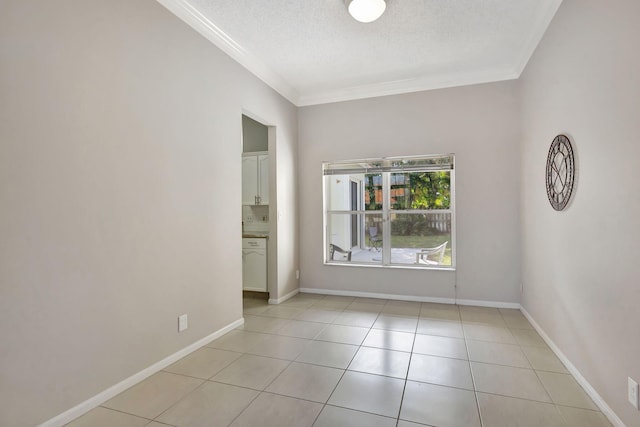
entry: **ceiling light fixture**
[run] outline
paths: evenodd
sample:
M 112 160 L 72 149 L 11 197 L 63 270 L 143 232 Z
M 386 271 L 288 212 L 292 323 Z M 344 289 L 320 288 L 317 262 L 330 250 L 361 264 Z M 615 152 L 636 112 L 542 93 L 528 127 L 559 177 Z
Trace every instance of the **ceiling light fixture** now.
M 345 3 L 351 16 L 356 20 L 363 23 L 368 23 L 377 20 L 384 12 L 386 8 L 386 4 L 385 0 L 345 0 Z

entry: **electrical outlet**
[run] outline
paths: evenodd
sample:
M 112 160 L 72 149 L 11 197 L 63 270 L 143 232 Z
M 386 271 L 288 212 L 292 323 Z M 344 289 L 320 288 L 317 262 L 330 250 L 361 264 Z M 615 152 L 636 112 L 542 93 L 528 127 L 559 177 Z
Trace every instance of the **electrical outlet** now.
M 639 403 L 638 398 L 639 388 L 638 383 L 633 380 L 632 378 L 628 377 L 628 399 L 631 404 L 637 409 L 639 409 Z
M 186 314 L 184 314 L 178 317 L 178 332 L 181 332 L 187 329 L 188 327 L 188 315 Z
M 300 280 L 299 279 L 300 277 L 300 273 L 299 270 L 296 270 L 296 279 Z

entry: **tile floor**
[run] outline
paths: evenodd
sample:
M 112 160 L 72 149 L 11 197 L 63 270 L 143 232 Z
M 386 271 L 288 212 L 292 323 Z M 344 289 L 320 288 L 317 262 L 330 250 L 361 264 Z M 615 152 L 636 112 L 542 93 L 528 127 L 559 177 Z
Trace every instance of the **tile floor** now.
M 328 427 L 351 426 L 382 427 L 408 427 L 412 426 L 459 427 L 598 427 L 611 425 L 519 311 L 515 310 L 345 297 L 300 294 L 281 305 L 269 306 L 263 301 L 247 298 L 244 306 L 245 324 L 131 388 L 71 423 L 70 427 L 134 426 L 165 427 L 227 426 Z

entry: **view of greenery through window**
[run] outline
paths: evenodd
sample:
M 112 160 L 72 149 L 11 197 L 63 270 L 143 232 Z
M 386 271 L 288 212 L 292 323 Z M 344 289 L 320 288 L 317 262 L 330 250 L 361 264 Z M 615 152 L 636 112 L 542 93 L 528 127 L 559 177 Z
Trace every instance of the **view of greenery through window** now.
M 325 176 L 327 195 L 335 200 L 340 183 L 350 183 L 350 205 L 345 209 L 330 208 L 325 210 L 330 243 L 350 249 L 351 262 L 383 263 L 382 253 L 388 252 L 386 264 L 410 264 L 434 266 L 452 266 L 452 169 L 420 170 L 408 171 L 386 171 L 379 173 L 352 174 Z M 439 248 L 438 252 L 430 253 L 429 249 Z M 341 234 L 349 234 L 349 238 L 341 238 Z M 349 214 L 349 220 L 344 214 Z

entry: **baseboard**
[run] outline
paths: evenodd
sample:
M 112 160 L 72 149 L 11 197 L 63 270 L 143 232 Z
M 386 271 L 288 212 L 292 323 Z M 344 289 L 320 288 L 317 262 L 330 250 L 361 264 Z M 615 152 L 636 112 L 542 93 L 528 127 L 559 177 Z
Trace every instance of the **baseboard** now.
M 301 291 L 298 287 L 297 289 L 296 289 L 281 297 L 282 298 L 272 299 L 270 298 L 268 301 L 269 304 L 279 304 L 291 298 L 296 295 Z
M 499 308 L 520 309 L 521 307 L 519 303 L 515 303 L 495 301 L 475 300 L 461 299 L 457 299 L 456 304 L 460 305 L 471 306 L 488 307 L 495 308 Z
M 419 302 L 430 302 L 448 304 L 455 304 L 455 300 L 452 298 L 446 298 L 424 297 L 403 295 L 365 292 L 351 291 L 333 290 L 314 288 L 300 288 L 300 292 L 303 293 L 327 295 L 346 296 L 368 298 L 390 299 L 393 300 Z
M 314 288 L 300 288 L 300 293 L 306 293 L 327 295 L 348 296 L 368 298 L 374 298 L 416 302 L 427 302 L 447 304 L 452 304 L 478 306 L 487 307 L 520 309 L 520 303 L 501 302 L 478 300 L 457 300 L 453 298 L 442 298 L 391 294 L 353 291 L 333 290 Z
M 527 311 L 521 306 L 520 310 L 546 343 L 574 377 L 602 412 L 615 427 L 625 427 L 625 425 L 622 421 L 611 408 L 584 377 L 580 372 L 562 352 Z
M 191 353 L 197 350 L 215 339 L 244 324 L 244 318 L 241 318 L 169 356 L 120 382 L 74 407 L 43 423 L 38 427 L 58 427 L 63 426 L 102 404 L 122 392 Z

